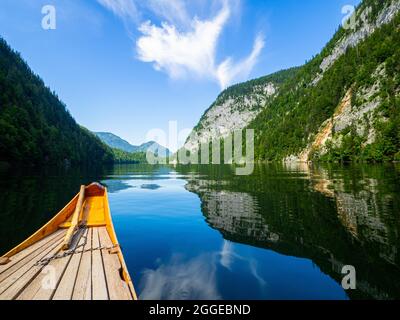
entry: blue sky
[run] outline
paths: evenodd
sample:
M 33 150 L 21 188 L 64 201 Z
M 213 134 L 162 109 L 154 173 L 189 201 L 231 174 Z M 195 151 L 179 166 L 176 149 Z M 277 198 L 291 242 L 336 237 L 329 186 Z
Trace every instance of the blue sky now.
M 149 130 L 156 128 L 167 130 L 169 121 L 178 121 L 178 129 L 192 128 L 223 88 L 231 84 L 271 73 L 286 68 L 302 64 L 320 51 L 334 33 L 344 17 L 341 9 L 346 5 L 357 5 L 359 0 L 145 0 L 0 0 L 0 34 L 15 50 L 19 51 L 30 66 L 61 99 L 78 122 L 91 130 L 112 132 L 135 144 L 143 143 Z M 42 25 L 42 7 L 46 5 L 53 5 L 56 9 L 56 30 L 43 30 Z

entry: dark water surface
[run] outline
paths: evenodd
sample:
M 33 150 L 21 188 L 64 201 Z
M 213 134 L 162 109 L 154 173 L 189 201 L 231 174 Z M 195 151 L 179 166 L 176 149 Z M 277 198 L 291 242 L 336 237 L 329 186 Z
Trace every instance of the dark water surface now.
M 2 254 L 26 238 L 58 212 L 79 191 L 79 185 L 98 181 L 108 186 L 110 205 L 116 230 L 132 277 L 141 299 L 386 299 L 400 298 L 400 165 L 352 166 L 307 166 L 259 165 L 252 176 L 245 177 L 235 176 L 233 168 L 226 166 L 178 167 L 161 167 L 134 165 L 125 165 L 92 172 L 71 170 L 34 173 L 0 172 L 0 250 Z M 357 273 L 357 290 L 346 291 L 341 287 L 342 276 L 341 272 L 344 265 L 354 265 Z

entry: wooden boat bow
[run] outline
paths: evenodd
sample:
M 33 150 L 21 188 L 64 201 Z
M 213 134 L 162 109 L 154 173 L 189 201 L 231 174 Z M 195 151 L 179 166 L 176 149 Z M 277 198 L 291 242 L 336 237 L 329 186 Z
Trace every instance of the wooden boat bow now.
M 51 220 L 26 240 L 0 258 L 0 299 L 44 300 L 49 299 L 58 299 L 67 300 L 71 299 L 116 300 L 136 300 L 137 296 L 131 279 L 113 226 L 108 199 L 107 189 L 98 183 L 94 183 L 88 186 L 81 186 L 80 192 Z M 46 269 L 53 272 L 53 286 L 42 286 L 46 277 Z

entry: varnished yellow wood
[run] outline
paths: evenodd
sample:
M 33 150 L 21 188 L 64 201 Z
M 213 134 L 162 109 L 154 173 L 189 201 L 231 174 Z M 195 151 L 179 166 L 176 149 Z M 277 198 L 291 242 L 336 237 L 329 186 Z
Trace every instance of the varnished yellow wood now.
M 66 221 L 73 213 L 75 209 L 78 199 L 78 195 L 76 195 L 58 214 L 45 225 L 30 237 L 19 245 L 7 252 L 3 257 L 11 257 L 23 250 L 36 243 L 42 239 L 58 230 L 60 224 Z
M 85 186 L 81 186 L 77 204 L 71 220 L 71 225 L 68 230 L 62 246 L 63 251 L 64 250 L 68 250 L 69 249 L 72 238 L 78 226 L 80 216 L 84 201 L 85 201 Z
M 112 220 L 109 206 L 108 195 L 106 191 L 103 198 L 104 204 L 106 224 L 106 229 L 113 245 L 118 246 L 118 257 L 120 261 L 122 269 L 122 274 L 126 283 L 127 283 L 132 295 L 133 299 L 137 301 L 137 295 L 127 267 L 117 238 Z
M 110 253 L 110 250 L 104 249 L 102 252 L 102 256 L 104 263 L 106 277 L 109 295 L 110 300 L 132 300 L 132 295 L 130 289 L 127 283 L 121 278 L 120 274 L 120 270 L 122 267 L 118 257 L 118 255 Z M 112 246 L 112 243 L 107 231 L 104 227 L 99 229 L 99 237 L 101 246 L 108 247 Z
M 90 212 L 91 205 L 90 205 L 89 201 L 86 201 L 82 212 L 82 216 L 80 221 L 80 225 L 82 226 L 86 226 L 88 225 L 88 221 Z
M 59 228 L 65 229 L 69 229 L 71 225 L 71 222 L 66 222 L 61 224 L 60 223 Z
M 4 261 L 11 260 L 5 265 L 0 265 L 0 299 L 51 299 L 137 299 L 135 291 L 119 245 L 112 221 L 106 188 L 95 183 L 88 186 L 71 200 L 71 202 L 43 227 L 25 241 L 2 256 Z M 43 277 L 40 273 L 44 266 L 36 264 L 41 259 L 51 257 L 59 253 L 67 238 L 67 232 L 69 241 L 78 241 L 80 232 L 88 233 L 84 253 L 81 247 L 77 252 L 71 252 L 69 256 L 58 260 L 49 261 L 49 266 L 55 267 L 57 287 L 49 290 L 44 290 L 39 286 Z M 103 245 L 114 248 L 112 254 L 107 250 L 99 250 L 98 247 Z M 82 229 L 82 225 L 88 227 L 87 231 Z M 87 237 L 82 237 L 80 244 Z
M 97 197 L 92 197 L 87 199 L 87 204 L 89 207 L 89 214 L 88 218 L 87 223 L 88 226 L 101 225 L 105 225 L 106 223 L 105 211 L 104 204 L 104 196 L 95 196 Z

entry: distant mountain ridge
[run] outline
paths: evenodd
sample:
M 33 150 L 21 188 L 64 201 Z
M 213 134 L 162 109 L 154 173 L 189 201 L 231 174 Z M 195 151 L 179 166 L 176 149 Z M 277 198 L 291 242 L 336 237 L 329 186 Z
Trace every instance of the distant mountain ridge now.
M 139 146 L 131 145 L 129 142 L 114 134 L 109 132 L 93 132 L 101 141 L 107 145 L 112 148 L 118 149 L 130 153 L 146 153 L 148 150 L 156 154 L 169 156 L 171 153 L 169 149 L 162 146 L 155 141 L 151 141 L 144 143 Z
M 95 135 L 107 145 L 113 148 L 116 148 L 122 150 L 126 152 L 135 153 L 137 148 L 125 140 L 111 133 L 105 132 L 94 132 Z
M 170 154 L 169 150 L 152 141 L 138 146 L 132 146 L 126 141 L 110 133 L 101 133 L 95 134 L 77 123 L 58 96 L 48 88 L 40 77 L 34 73 L 20 55 L 9 46 L 4 39 L 0 37 L 0 164 L 23 166 L 63 165 L 68 166 L 86 165 L 90 166 L 108 163 L 146 163 L 146 152 L 149 150 L 158 155 Z

